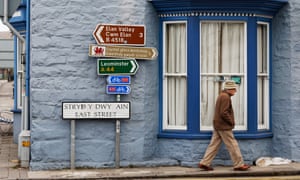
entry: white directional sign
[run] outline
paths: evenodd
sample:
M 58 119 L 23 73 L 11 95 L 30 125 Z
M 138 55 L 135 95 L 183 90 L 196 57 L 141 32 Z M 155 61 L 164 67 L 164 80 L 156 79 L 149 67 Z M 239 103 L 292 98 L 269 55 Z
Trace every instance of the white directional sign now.
M 85 120 L 92 119 L 98 120 L 113 119 L 130 119 L 131 106 L 129 102 L 117 101 L 119 102 L 62 102 L 62 119 L 65 120 L 74 120 L 87 119 Z

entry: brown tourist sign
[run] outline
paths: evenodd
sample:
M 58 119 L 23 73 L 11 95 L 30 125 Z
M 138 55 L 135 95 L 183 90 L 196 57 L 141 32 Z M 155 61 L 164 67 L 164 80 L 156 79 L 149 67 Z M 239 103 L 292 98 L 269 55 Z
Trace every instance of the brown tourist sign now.
M 143 25 L 132 25 L 112 24 L 98 24 L 95 29 L 93 33 L 93 35 L 98 44 L 117 45 L 127 45 L 140 46 L 144 46 L 145 44 L 145 26 Z

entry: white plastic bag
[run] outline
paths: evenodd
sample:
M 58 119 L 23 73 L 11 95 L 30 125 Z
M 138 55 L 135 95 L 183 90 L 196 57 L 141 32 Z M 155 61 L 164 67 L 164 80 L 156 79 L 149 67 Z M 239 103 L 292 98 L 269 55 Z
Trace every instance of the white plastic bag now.
M 279 157 L 273 157 L 275 158 L 269 157 L 262 157 L 258 158 L 255 162 L 255 165 L 260 167 L 264 167 L 272 165 L 277 165 L 290 164 L 292 161 L 288 159 L 286 159 Z

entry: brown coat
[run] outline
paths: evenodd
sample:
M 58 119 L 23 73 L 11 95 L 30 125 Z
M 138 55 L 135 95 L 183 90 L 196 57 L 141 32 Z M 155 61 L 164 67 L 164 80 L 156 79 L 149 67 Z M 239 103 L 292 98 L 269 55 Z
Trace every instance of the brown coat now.
M 233 108 L 232 107 L 231 98 L 229 94 L 225 91 L 223 91 L 218 97 L 216 102 L 215 111 L 213 122 L 214 128 L 216 130 L 231 130 L 233 129 L 235 124 Z

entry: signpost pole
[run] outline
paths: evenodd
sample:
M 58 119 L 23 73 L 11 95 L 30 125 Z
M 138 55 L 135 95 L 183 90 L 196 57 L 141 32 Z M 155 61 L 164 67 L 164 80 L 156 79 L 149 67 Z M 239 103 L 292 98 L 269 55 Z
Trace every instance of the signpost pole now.
M 116 120 L 116 133 L 115 137 L 116 135 L 115 144 L 115 160 L 116 168 L 119 168 L 120 166 L 120 120 Z M 120 102 L 118 101 L 120 101 L 120 96 L 122 95 L 118 94 L 116 97 L 116 101 Z
M 75 120 L 71 120 L 71 149 L 70 147 L 71 151 L 70 153 L 71 165 L 71 169 L 74 170 L 75 168 Z

